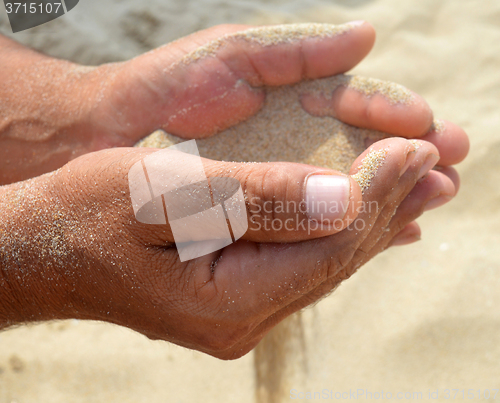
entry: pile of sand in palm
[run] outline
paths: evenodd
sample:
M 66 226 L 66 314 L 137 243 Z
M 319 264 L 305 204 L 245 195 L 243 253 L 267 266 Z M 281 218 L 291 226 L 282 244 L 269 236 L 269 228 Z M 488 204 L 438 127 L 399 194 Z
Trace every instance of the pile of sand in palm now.
M 388 135 L 380 132 L 353 127 L 329 116 L 320 117 L 311 115 L 302 108 L 300 98 L 303 93 L 319 93 L 328 98 L 338 86 L 347 86 L 368 95 L 380 94 L 386 97 L 390 103 L 408 104 L 412 98 L 411 92 L 403 87 L 396 84 L 358 76 L 338 75 L 328 78 L 305 81 L 298 84 L 278 87 L 265 87 L 266 98 L 262 108 L 252 117 L 211 137 L 197 140 L 200 156 L 214 160 L 244 162 L 271 162 L 280 161 L 299 162 L 333 169 L 347 173 L 356 157 L 360 155 L 366 148 L 367 143 L 382 139 Z M 164 148 L 186 140 L 159 130 L 153 133 L 135 145 L 141 147 Z M 360 184 L 363 188 L 370 183 L 365 183 L 367 178 L 358 177 Z

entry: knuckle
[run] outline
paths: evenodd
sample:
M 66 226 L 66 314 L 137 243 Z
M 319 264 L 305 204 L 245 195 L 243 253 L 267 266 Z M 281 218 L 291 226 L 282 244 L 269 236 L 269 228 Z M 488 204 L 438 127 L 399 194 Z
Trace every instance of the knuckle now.
M 263 165 L 249 173 L 246 178 L 245 185 L 245 191 L 247 196 L 248 208 L 251 215 L 257 213 L 260 217 L 272 220 L 282 217 L 284 214 L 295 213 L 301 209 L 297 204 L 301 199 L 299 190 L 296 186 L 297 180 L 293 181 L 291 177 L 286 171 L 275 166 L 265 166 Z M 292 207 L 294 211 L 287 211 Z
M 288 180 L 288 176 L 285 172 L 270 165 L 261 166 L 259 170 L 255 171 L 254 174 L 256 176 L 255 181 L 258 187 L 258 191 L 261 196 L 264 200 L 272 200 L 276 194 L 279 194 L 285 190 L 286 190 Z

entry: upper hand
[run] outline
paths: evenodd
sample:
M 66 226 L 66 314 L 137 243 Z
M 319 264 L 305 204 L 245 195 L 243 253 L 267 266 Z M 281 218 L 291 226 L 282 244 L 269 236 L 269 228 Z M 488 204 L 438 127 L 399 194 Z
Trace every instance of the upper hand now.
M 256 113 L 262 105 L 265 95 L 258 87 L 291 84 L 307 79 L 325 77 L 346 72 L 362 60 L 372 48 L 375 38 L 374 29 L 366 22 L 336 36 L 305 38 L 270 46 L 243 39 L 240 32 L 254 27 L 239 25 L 222 25 L 192 34 L 126 62 L 106 64 L 95 68 L 79 66 L 44 56 L 17 46 L 8 46 L 9 62 L 4 73 L 12 79 L 0 89 L 5 103 L 0 109 L 0 183 L 8 183 L 25 179 L 56 169 L 79 155 L 109 147 L 129 146 L 158 128 L 187 139 L 212 135 Z M 391 105 L 381 96 L 367 97 L 353 90 L 339 88 L 330 100 L 309 99 L 304 102 L 311 112 L 336 117 L 352 125 L 383 131 L 396 136 L 425 139 L 437 146 L 441 157 L 440 165 L 455 164 L 464 158 L 468 150 L 468 139 L 460 128 L 447 121 L 444 132 L 431 132 L 432 112 L 426 102 L 417 94 L 411 105 Z M 218 45 L 211 55 L 188 63 L 201 46 L 214 43 Z M 41 79 L 33 74 L 34 67 L 45 74 Z

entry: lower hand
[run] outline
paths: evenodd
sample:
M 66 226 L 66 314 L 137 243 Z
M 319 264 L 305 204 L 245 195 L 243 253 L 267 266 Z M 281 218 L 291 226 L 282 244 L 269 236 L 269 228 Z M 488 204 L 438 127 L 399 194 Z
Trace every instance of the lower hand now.
M 437 160 L 438 149 L 430 143 L 421 141 L 417 150 L 414 143 L 401 138 L 391 138 L 376 143 L 353 163 L 352 175 L 364 157 L 373 150 L 386 149 L 385 158 L 362 198 L 365 207 L 345 229 L 279 232 L 271 229 L 260 231 L 249 230 L 243 238 L 221 250 L 186 262 L 180 262 L 169 225 L 149 225 L 138 223 L 131 205 L 127 175 L 131 166 L 156 150 L 126 148 L 106 150 L 85 155 L 69 163 L 56 172 L 2 188 L 0 200 L 3 216 L 0 222 L 0 239 L 8 249 L 1 259 L 0 327 L 30 321 L 73 318 L 102 320 L 129 327 L 153 339 L 162 339 L 224 359 L 234 359 L 249 352 L 272 327 L 285 317 L 323 297 L 366 262 L 395 242 L 402 231 L 430 205 L 452 199 L 458 185 L 457 178 L 452 171 L 430 171 Z M 208 176 L 234 177 L 240 181 L 249 200 L 303 202 L 306 177 L 312 173 L 337 174 L 306 165 L 286 163 L 260 164 L 238 164 L 204 160 L 204 168 Z M 352 205 L 361 202 L 360 188 L 350 179 L 349 201 Z M 286 213 L 266 213 L 274 219 L 290 219 Z M 297 215 L 296 220 L 309 218 Z

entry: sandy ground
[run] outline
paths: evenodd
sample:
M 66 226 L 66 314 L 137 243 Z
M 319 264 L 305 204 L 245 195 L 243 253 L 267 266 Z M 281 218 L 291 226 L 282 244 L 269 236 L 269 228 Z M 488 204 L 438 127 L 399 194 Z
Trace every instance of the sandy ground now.
M 418 244 L 388 251 L 368 264 L 334 294 L 304 314 L 306 359 L 291 359 L 292 370 L 286 380 L 287 388 L 302 392 L 344 392 L 344 401 L 363 390 L 359 400 L 380 400 L 384 392 L 386 400 L 415 400 L 448 401 L 445 389 L 460 389 L 454 400 L 481 401 L 485 390 L 500 389 L 500 198 L 499 176 L 500 158 L 500 2 L 494 0 L 349 0 L 245 1 L 202 0 L 194 1 L 158 0 L 143 2 L 128 0 L 83 0 L 67 16 L 13 37 L 55 56 L 90 64 L 126 59 L 196 30 L 220 23 L 275 23 L 307 21 L 338 23 L 358 19 L 368 19 L 378 30 L 377 46 L 367 60 L 355 69 L 355 73 L 396 81 L 424 95 L 438 116 L 461 124 L 471 136 L 472 146 L 470 158 L 458 167 L 463 179 L 461 195 L 446 207 L 427 213 L 420 221 L 424 237 Z M 0 402 L 255 402 L 255 386 L 252 354 L 234 362 L 224 362 L 162 342 L 153 342 L 140 335 L 112 325 L 71 321 L 14 329 L 0 334 Z M 7 34 L 3 4 L 0 8 L 0 30 Z

